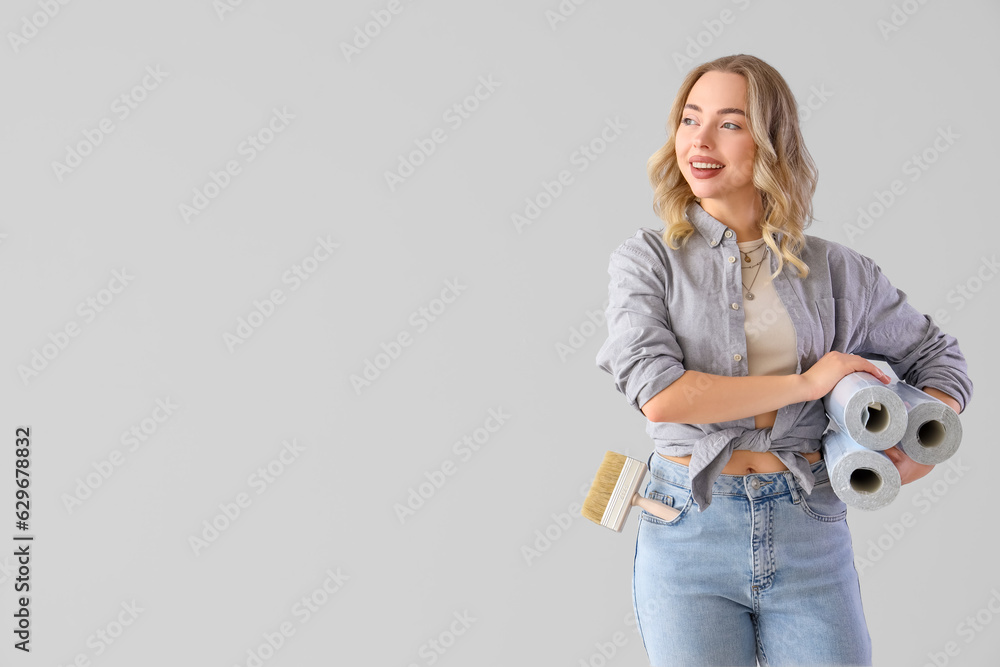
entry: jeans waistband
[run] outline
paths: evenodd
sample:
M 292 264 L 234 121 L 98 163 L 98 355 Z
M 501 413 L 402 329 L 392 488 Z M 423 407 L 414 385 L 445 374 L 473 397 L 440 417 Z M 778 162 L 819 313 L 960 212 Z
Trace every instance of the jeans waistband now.
M 733 495 L 757 498 L 789 493 L 796 498 L 802 489 L 791 472 L 787 470 L 777 472 L 763 473 L 754 473 L 743 475 L 720 474 L 713 484 L 712 496 Z M 679 487 L 690 490 L 690 471 L 688 466 L 669 460 L 653 451 L 647 463 L 651 476 Z M 828 482 L 829 479 L 824 458 L 810 465 L 816 484 Z

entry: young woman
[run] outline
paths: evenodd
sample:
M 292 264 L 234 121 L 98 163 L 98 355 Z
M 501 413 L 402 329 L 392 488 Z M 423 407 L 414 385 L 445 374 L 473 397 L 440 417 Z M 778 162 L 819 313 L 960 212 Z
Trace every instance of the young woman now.
M 645 494 L 682 510 L 669 522 L 641 512 L 635 553 L 633 599 L 644 646 L 653 665 L 871 665 L 871 650 L 844 504 L 833 492 L 820 451 L 827 421 L 821 399 L 848 373 L 865 370 L 888 384 L 889 378 L 867 359 L 886 361 L 899 377 L 961 412 L 971 397 L 972 386 L 958 342 L 913 308 L 872 260 L 838 244 L 802 233 L 811 220 L 817 171 L 800 134 L 795 99 L 778 71 L 754 56 L 734 55 L 703 64 L 686 76 L 670 111 L 667 143 L 649 159 L 648 171 L 663 229 L 642 228 L 611 254 L 607 338 L 597 357 L 598 366 L 613 375 L 616 387 L 645 418 L 654 446 Z M 930 472 L 894 447 L 887 452 L 906 484 Z

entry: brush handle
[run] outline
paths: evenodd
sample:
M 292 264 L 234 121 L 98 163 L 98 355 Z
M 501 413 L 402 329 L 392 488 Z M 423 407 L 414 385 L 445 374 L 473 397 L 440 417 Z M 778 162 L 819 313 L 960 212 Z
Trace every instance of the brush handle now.
M 644 497 L 638 493 L 634 493 L 631 502 L 632 506 L 637 506 L 649 513 L 665 521 L 671 521 L 680 514 L 680 510 L 651 499 Z

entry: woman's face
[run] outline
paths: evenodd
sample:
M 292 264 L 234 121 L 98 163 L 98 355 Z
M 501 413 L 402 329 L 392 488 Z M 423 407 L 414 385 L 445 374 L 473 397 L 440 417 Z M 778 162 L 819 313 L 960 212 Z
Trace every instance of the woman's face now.
M 689 93 L 675 137 L 675 148 L 678 164 L 693 193 L 703 200 L 708 199 L 727 200 L 727 206 L 752 200 L 757 194 L 753 182 L 753 161 L 756 149 L 744 115 L 746 103 L 746 80 L 739 74 L 709 71 L 698 79 Z M 700 168 L 692 165 L 706 163 L 723 166 L 714 168 Z

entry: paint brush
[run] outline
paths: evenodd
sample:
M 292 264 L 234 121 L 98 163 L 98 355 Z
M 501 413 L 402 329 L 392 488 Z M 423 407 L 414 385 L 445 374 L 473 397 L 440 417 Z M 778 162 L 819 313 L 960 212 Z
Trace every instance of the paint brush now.
M 637 506 L 657 517 L 666 521 L 671 521 L 680 513 L 678 509 L 644 497 L 638 492 L 647 470 L 647 465 L 641 461 L 611 451 L 607 451 L 581 508 L 581 513 L 585 518 L 621 533 L 632 506 Z

